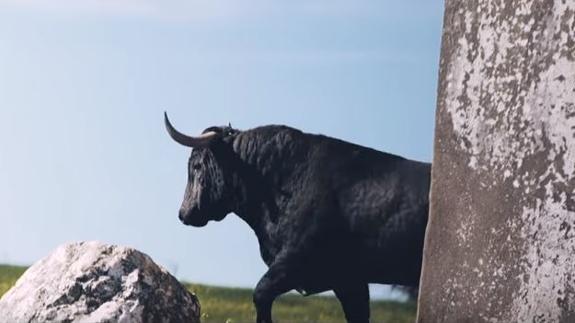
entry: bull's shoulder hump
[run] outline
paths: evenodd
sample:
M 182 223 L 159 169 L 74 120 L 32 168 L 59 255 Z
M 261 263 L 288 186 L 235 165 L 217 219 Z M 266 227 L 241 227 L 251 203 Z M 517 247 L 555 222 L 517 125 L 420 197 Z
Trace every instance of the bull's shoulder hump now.
M 273 136 L 279 133 L 286 132 L 292 133 L 303 134 L 301 130 L 285 125 L 271 124 L 273 125 L 266 125 L 260 126 L 250 129 L 243 131 L 244 134 L 249 135 L 264 135 Z
M 287 160 L 292 154 L 300 155 L 307 151 L 308 135 L 297 129 L 282 125 L 266 125 L 242 131 L 234 140 L 233 145 L 234 150 L 245 160 L 251 163 L 256 162 L 261 163 L 266 161 L 271 163 L 270 159 L 279 160 L 283 159 Z

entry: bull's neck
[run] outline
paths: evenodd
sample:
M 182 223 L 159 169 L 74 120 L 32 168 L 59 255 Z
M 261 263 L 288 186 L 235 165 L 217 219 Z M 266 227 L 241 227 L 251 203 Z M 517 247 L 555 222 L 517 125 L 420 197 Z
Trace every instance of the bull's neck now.
M 234 212 L 248 224 L 256 233 L 260 239 L 274 229 L 277 222 L 282 212 L 281 208 L 278 204 L 278 197 L 282 192 L 280 180 L 291 177 L 292 169 L 285 166 L 290 164 L 292 152 L 286 151 L 285 145 L 269 144 L 270 136 L 265 134 L 259 134 L 255 131 L 238 136 L 233 145 L 236 159 L 234 163 L 235 167 L 235 205 Z M 288 131 L 281 127 L 282 131 Z
M 275 196 L 271 190 L 258 192 L 255 190 L 247 188 L 243 188 L 237 196 L 242 197 L 236 202 L 236 206 L 234 209 L 234 213 L 247 223 L 256 233 L 260 239 L 260 234 L 266 235 L 269 228 L 274 226 L 278 219 L 280 211 L 275 203 Z
M 253 169 L 240 175 L 236 180 L 236 187 L 235 200 L 233 212 L 248 224 L 256 233 L 260 240 L 269 234 L 269 230 L 274 228 L 281 214 L 281 210 L 277 203 L 277 191 L 278 189 L 274 183 Z

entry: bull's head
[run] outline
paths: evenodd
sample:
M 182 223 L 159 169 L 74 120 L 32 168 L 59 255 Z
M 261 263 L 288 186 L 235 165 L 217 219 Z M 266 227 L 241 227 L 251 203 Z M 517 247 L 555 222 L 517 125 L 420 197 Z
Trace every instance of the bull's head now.
M 232 209 L 232 185 L 231 170 L 225 165 L 230 163 L 226 155 L 230 151 L 228 142 L 239 132 L 229 127 L 211 127 L 207 129 L 198 137 L 187 136 L 173 128 L 165 112 L 165 125 L 170 136 L 177 142 L 192 149 L 188 164 L 188 181 L 183 202 L 179 212 L 179 218 L 185 224 L 200 227 L 206 225 L 209 220 L 221 221 Z

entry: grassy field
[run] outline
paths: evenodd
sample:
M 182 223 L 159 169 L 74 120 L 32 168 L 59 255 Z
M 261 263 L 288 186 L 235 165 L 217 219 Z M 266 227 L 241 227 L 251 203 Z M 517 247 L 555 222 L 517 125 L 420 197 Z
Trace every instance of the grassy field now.
M 190 283 L 183 283 L 198 296 L 202 310 L 202 323 L 242 323 L 255 321 L 255 313 L 252 303 L 251 289 L 217 287 Z M 303 297 L 299 295 L 289 294 L 281 297 L 274 302 L 273 315 L 276 323 L 309 322 L 321 322 L 330 323 L 345 322 L 339 303 L 334 297 L 324 296 L 317 296 Z M 415 322 L 415 304 L 386 301 L 371 301 L 371 322 L 385 322 L 396 323 Z M 0 296 L 4 294 L 15 282 L 26 268 L 12 266 L 0 265 Z
M 0 265 L 0 296 L 2 296 L 16 281 L 22 274 L 25 271 L 26 267 L 12 266 L 4 265 Z

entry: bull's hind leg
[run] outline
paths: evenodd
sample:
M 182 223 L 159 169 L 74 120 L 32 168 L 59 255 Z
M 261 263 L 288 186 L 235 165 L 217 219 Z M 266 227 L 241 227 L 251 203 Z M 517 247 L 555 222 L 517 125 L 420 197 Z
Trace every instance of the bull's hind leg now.
M 358 283 L 360 284 L 342 286 L 334 289 L 334 291 L 342 306 L 348 323 L 369 323 L 370 310 L 369 305 L 369 292 L 368 285 L 364 283 Z

